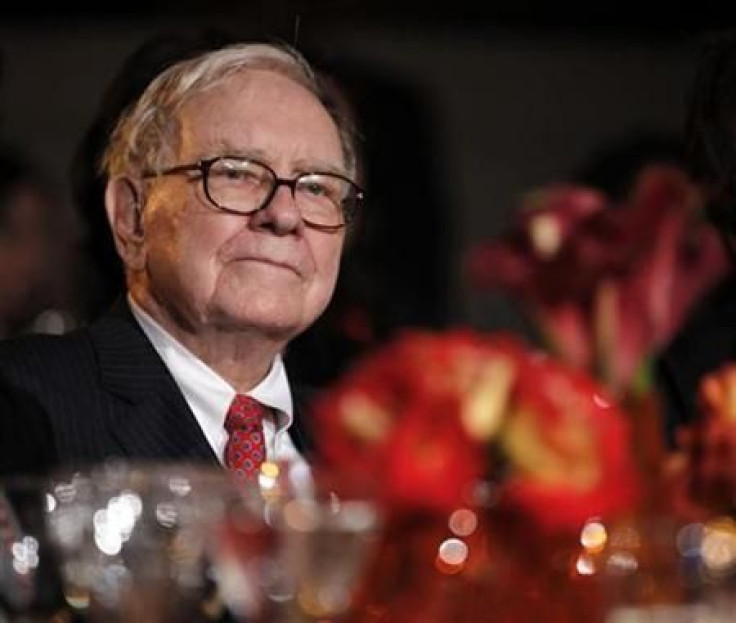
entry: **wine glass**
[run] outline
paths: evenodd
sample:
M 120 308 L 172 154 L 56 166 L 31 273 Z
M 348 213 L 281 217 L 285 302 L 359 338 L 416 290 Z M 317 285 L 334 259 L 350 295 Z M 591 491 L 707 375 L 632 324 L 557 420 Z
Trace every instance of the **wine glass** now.
M 0 480 L 0 621 L 33 623 L 68 620 L 68 612 L 62 594 L 55 548 L 49 538 L 47 527 L 47 508 L 46 481 L 39 477 L 19 476 Z
M 357 583 L 373 549 L 381 522 L 380 508 L 366 484 L 348 480 L 336 473 L 310 470 L 302 463 L 281 462 L 264 464 L 259 482 L 263 503 L 263 522 L 228 517 L 223 525 L 215 555 L 215 565 L 225 601 L 235 616 L 244 621 L 267 621 L 271 623 L 299 623 L 311 621 L 337 620 L 349 612 Z
M 210 541 L 227 509 L 246 504 L 248 487 L 237 487 L 222 468 L 189 464 L 115 462 L 88 471 L 56 475 L 50 492 L 53 507 L 49 514 L 50 532 L 60 552 L 63 587 L 66 600 L 91 621 L 153 623 L 208 620 L 215 616 L 219 603 L 218 588 L 211 575 L 209 551 Z M 252 500 L 260 501 L 259 496 L 251 496 Z

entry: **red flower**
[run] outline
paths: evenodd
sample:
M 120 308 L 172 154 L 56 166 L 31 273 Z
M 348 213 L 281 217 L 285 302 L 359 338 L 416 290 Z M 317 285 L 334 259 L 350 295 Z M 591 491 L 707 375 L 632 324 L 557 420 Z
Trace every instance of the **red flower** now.
M 450 510 L 467 503 L 469 490 L 473 482 L 477 481 L 484 472 L 484 452 L 481 445 L 472 441 L 457 415 L 459 408 L 457 398 L 448 397 L 437 400 L 427 396 L 417 396 L 407 407 L 401 425 L 397 426 L 392 436 L 387 463 L 382 475 L 390 485 L 387 494 L 389 504 L 433 509 Z
M 580 226 L 609 206 L 606 197 L 595 190 L 571 185 L 559 184 L 530 193 L 524 197 L 517 221 L 507 235 L 497 240 L 477 246 L 470 251 L 467 258 L 467 271 L 474 285 L 481 288 L 493 288 L 502 287 L 526 300 L 539 304 L 561 302 L 571 298 L 571 289 L 577 288 L 576 274 L 558 272 L 554 267 L 558 264 L 558 259 L 569 240 L 574 239 Z M 581 295 L 588 289 L 582 288 Z
M 511 508 L 522 512 L 548 529 L 577 529 L 588 517 L 620 510 L 633 503 L 637 480 L 628 454 L 628 422 L 603 389 L 581 371 L 569 367 L 525 346 L 520 340 L 504 334 L 487 335 L 460 329 L 443 333 L 408 331 L 388 345 L 367 355 L 333 387 L 324 392 L 314 406 L 312 417 L 320 433 L 321 453 L 326 468 L 354 475 L 374 474 L 379 483 L 381 497 L 392 507 L 448 512 L 471 503 L 470 492 L 481 479 L 490 478 L 500 484 L 501 498 Z
M 523 210 L 509 233 L 470 252 L 467 271 L 475 287 L 502 289 L 521 302 L 536 321 L 553 352 L 574 365 L 595 374 L 617 393 L 628 392 L 641 366 L 666 345 L 698 298 L 727 274 L 728 259 L 716 231 L 703 219 L 702 202 L 694 185 L 680 170 L 663 165 L 645 168 L 625 205 L 615 206 L 593 190 L 568 186 L 554 186 L 521 205 Z
M 465 331 L 460 330 L 441 335 L 408 331 L 393 343 L 370 354 L 316 401 L 313 412 L 316 427 L 320 431 L 321 455 L 326 463 L 349 473 L 374 473 L 383 480 L 383 496 L 391 503 L 446 509 L 461 504 L 470 484 L 479 478 L 485 469 L 484 448 L 474 436 L 492 433 L 486 421 L 494 419 L 493 409 L 487 409 L 477 418 L 463 401 L 473 395 L 474 386 L 488 368 L 495 371 L 510 359 L 503 349 L 512 350 L 504 339 L 499 339 L 497 348 L 489 349 L 485 339 Z
M 551 531 L 580 527 L 590 516 L 609 516 L 632 507 L 638 496 L 638 474 L 629 450 L 631 430 L 627 417 L 602 387 L 585 374 L 548 357 L 535 357 L 525 361 L 515 389 L 512 409 L 501 437 L 504 453 L 511 467 L 504 497 L 510 506 L 518 508 L 538 526 Z

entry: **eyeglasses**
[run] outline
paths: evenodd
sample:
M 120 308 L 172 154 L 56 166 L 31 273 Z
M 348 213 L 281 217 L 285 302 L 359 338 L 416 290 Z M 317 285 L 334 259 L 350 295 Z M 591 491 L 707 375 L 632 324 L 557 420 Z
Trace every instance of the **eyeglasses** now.
M 304 222 L 313 227 L 329 231 L 341 229 L 352 219 L 364 196 L 363 190 L 348 178 L 335 173 L 325 172 L 305 172 L 292 179 L 279 178 L 273 169 L 265 164 L 251 159 L 233 156 L 218 156 L 191 164 L 174 166 L 160 171 L 144 171 L 143 178 L 180 174 L 195 171 L 200 172 L 205 196 L 217 208 L 227 212 L 246 215 L 265 208 L 272 199 L 280 186 L 288 186 Z

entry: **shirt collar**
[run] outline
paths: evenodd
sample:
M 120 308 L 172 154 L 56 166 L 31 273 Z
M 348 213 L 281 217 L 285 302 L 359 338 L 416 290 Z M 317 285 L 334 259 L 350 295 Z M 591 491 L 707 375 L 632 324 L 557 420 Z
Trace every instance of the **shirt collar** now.
M 128 300 L 133 314 L 144 332 L 168 368 L 195 414 L 200 413 L 208 414 L 219 428 L 223 426 L 226 412 L 236 393 L 235 389 L 222 377 L 179 342 L 133 300 L 132 296 L 128 295 Z M 293 402 L 286 372 L 282 357 L 277 355 L 264 379 L 247 393 L 265 405 L 273 409 L 276 416 L 276 431 L 289 429 L 293 420 Z

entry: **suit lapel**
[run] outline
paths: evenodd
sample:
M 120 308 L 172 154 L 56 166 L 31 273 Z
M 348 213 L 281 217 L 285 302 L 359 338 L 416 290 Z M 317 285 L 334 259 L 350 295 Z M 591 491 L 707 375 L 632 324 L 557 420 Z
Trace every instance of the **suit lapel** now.
M 133 317 L 126 303 L 120 301 L 110 313 L 91 328 L 94 343 L 99 359 L 103 389 L 111 395 L 108 423 L 125 456 L 132 458 L 149 459 L 218 461 L 181 392 L 159 356 Z
M 306 418 L 308 417 L 310 403 L 312 399 L 310 390 L 303 386 L 296 386 L 292 385 L 292 394 L 294 406 L 294 416 L 292 425 L 289 430 L 290 437 L 295 447 L 304 458 L 309 462 L 314 461 L 316 448 L 314 441 L 313 433 Z

